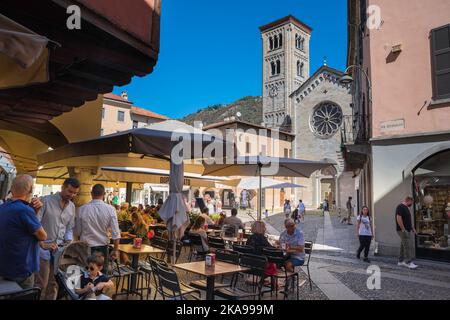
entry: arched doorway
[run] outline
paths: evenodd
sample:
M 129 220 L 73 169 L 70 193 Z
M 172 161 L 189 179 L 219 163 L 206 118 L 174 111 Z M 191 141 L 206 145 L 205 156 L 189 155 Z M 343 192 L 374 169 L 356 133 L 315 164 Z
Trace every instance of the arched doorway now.
M 450 244 L 449 235 L 450 213 L 450 149 L 436 153 L 428 157 L 419 163 L 412 171 L 412 187 L 414 198 L 414 216 L 417 233 L 416 240 L 416 256 L 424 258 L 450 262 Z

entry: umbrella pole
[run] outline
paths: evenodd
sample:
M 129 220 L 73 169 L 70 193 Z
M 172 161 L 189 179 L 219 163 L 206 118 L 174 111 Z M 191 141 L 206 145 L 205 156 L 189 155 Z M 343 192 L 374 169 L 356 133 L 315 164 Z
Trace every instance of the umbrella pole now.
M 263 165 L 259 164 L 258 163 L 259 179 L 259 196 L 258 203 L 257 220 L 260 221 L 261 219 L 262 201 L 262 183 L 261 166 Z

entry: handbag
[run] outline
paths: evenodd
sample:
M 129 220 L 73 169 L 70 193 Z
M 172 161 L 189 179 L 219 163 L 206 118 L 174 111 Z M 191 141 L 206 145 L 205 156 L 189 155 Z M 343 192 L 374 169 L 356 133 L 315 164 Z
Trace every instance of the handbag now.
M 268 276 L 273 276 L 277 274 L 277 265 L 274 263 L 272 262 L 268 262 L 265 269 L 265 275 Z

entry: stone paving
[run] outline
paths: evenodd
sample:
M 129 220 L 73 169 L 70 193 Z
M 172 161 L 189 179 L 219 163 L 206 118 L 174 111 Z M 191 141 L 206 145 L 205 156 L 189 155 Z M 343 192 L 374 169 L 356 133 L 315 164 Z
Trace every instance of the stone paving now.
M 355 225 L 341 224 L 338 215 L 318 212 L 313 212 L 305 216 L 305 222 L 299 225 L 305 235 L 305 240 L 311 240 L 315 242 L 311 263 L 311 277 L 317 289 L 328 299 L 338 300 L 383 299 L 390 300 L 394 299 L 417 300 L 429 299 L 434 300 L 450 300 L 450 264 L 419 260 L 415 261 L 420 267 L 414 271 L 406 268 L 397 266 L 397 261 L 396 257 L 373 256 L 373 247 L 370 253 L 371 265 L 355 258 L 355 252 L 359 245 Z M 369 275 L 366 270 L 370 266 L 376 266 L 380 268 L 381 276 L 380 289 L 370 290 L 367 285 Z M 269 229 L 275 229 L 280 233 L 284 228 L 283 223 L 285 218 L 284 214 L 275 214 L 264 220 L 270 225 Z M 312 299 L 316 298 L 320 299 L 321 295 L 315 292 Z

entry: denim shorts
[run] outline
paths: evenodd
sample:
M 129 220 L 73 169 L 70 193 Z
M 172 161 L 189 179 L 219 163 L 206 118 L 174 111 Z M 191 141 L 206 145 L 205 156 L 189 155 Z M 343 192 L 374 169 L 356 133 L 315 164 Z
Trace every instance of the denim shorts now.
M 291 262 L 293 265 L 294 266 L 296 267 L 301 266 L 304 264 L 304 260 L 302 260 L 294 258 L 291 258 L 287 260 L 287 262 Z

